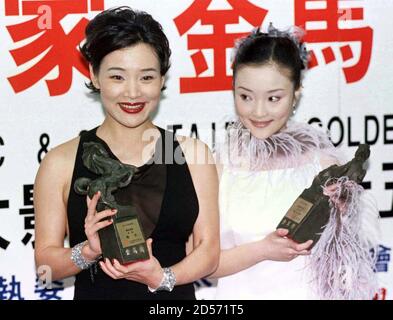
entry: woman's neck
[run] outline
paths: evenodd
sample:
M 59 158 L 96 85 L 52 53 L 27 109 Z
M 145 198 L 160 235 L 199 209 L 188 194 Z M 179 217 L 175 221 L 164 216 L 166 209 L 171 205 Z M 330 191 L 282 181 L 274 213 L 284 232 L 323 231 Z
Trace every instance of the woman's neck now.
M 130 164 L 138 166 L 142 165 L 149 160 L 154 151 L 155 144 L 160 135 L 160 133 L 152 122 L 149 120 L 140 126 L 133 128 L 124 126 L 118 123 L 114 123 L 107 119 L 101 125 L 97 130 L 97 136 L 106 142 L 114 154 L 124 163 Z

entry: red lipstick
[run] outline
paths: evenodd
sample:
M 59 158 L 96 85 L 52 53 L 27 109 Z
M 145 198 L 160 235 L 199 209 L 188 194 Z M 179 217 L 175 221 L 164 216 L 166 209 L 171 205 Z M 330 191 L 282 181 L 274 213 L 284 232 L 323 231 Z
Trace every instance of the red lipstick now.
M 123 103 L 119 103 L 120 108 L 125 112 L 129 114 L 136 114 L 142 111 L 146 103 L 144 102 L 128 103 L 130 102 L 121 102 Z

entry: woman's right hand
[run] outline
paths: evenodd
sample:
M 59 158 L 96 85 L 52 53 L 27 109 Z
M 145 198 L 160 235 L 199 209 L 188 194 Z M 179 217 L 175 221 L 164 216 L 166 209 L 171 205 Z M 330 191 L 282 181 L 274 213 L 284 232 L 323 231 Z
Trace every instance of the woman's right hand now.
M 263 244 L 262 250 L 263 260 L 284 261 L 290 261 L 300 255 L 309 255 L 311 250 L 308 250 L 311 245 L 313 241 L 309 240 L 303 243 L 298 243 L 288 238 L 287 235 L 289 231 L 286 229 L 278 229 L 273 232 L 269 234 L 263 239 L 261 240 L 261 244 Z
M 90 201 L 87 195 L 87 204 L 88 210 L 86 215 L 84 228 L 88 243 L 84 251 L 84 256 L 89 260 L 94 260 L 103 253 L 102 252 L 98 231 L 99 230 L 108 226 L 114 222 L 109 218 L 116 214 L 116 210 L 112 210 L 108 209 L 97 213 L 96 209 L 97 203 L 102 193 L 97 192 Z

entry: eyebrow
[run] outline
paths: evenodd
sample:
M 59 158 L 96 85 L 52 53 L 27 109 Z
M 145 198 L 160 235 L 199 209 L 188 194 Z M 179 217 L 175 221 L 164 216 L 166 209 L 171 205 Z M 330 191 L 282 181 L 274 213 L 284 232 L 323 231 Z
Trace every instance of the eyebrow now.
M 119 67 L 111 67 L 106 70 L 108 71 L 126 71 L 126 69 Z M 143 72 L 153 71 L 157 72 L 159 71 L 155 68 L 146 68 L 139 70 Z
M 249 89 L 242 86 L 239 86 L 238 89 L 242 89 L 249 92 L 253 92 L 253 91 Z
M 145 72 L 149 71 L 153 71 L 157 72 L 159 71 L 155 68 L 143 68 L 145 69 L 141 69 L 141 71 Z
M 285 89 L 280 88 L 278 89 L 269 90 L 268 93 L 271 93 L 279 91 L 284 91 Z
M 283 91 L 286 89 L 280 88 L 279 89 L 275 89 L 267 91 L 267 93 L 271 93 L 279 91 Z M 242 89 L 249 92 L 254 92 L 250 89 L 246 88 L 242 86 L 239 86 L 238 89 Z

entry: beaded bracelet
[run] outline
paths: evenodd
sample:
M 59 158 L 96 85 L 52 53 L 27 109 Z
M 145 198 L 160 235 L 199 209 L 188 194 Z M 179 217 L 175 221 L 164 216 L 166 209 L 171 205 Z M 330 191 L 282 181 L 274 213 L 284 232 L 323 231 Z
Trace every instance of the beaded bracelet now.
M 78 267 L 83 270 L 87 269 L 96 262 L 96 260 L 90 261 L 86 260 L 83 256 L 82 254 L 82 250 L 83 246 L 87 243 L 87 240 L 86 240 L 74 246 L 71 251 L 71 259 L 77 267 Z

